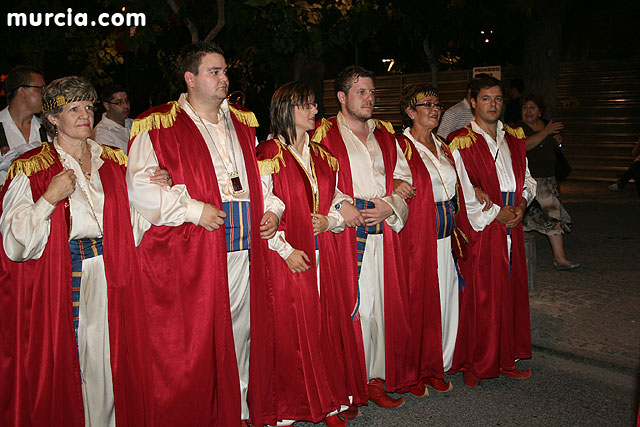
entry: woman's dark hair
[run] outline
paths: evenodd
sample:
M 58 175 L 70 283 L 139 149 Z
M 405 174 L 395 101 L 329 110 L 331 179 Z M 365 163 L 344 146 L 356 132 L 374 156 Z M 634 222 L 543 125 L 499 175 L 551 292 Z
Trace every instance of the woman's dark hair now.
M 406 112 L 407 107 L 415 108 L 417 96 L 422 93 L 426 96 L 436 96 L 439 100 L 439 93 L 437 89 L 430 85 L 422 84 L 419 85 L 413 84 L 404 87 L 401 94 L 400 105 L 400 109 L 403 121 L 403 127 L 409 127 L 413 126 L 413 121 Z
M 540 110 L 541 115 L 543 115 L 545 111 L 546 106 L 544 102 L 544 98 L 540 95 L 536 94 L 528 94 L 524 96 L 523 95 L 521 102 L 523 106 L 528 102 L 530 101 L 534 103 Z
M 315 97 L 313 90 L 307 85 L 299 81 L 294 81 L 285 84 L 277 89 L 273 94 L 270 105 L 271 132 L 274 137 L 280 135 L 284 138 L 287 145 L 291 145 L 297 139 L 294 114 L 294 109 L 296 105 L 302 105 L 313 101 Z

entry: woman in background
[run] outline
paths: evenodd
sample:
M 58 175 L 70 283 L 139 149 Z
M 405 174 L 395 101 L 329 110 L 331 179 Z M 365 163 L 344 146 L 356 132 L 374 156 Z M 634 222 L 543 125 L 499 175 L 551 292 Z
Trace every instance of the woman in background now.
M 554 258 L 553 264 L 556 270 L 571 270 L 577 268 L 581 264 L 569 260 L 565 255 L 563 243 L 563 233 L 571 231 L 571 219 L 560 200 L 559 188 L 555 175 L 555 148 L 563 141 L 560 132 L 564 127 L 563 123 L 552 120 L 548 122 L 542 118 L 544 111 L 544 104 L 541 97 L 534 95 L 523 96 L 522 121 L 519 125 L 523 128 L 526 138 L 527 157 L 530 173 L 537 183 L 536 197 L 537 205 L 533 203 L 527 210 L 523 219 L 523 224 L 525 231 L 534 230 L 547 236 L 551 245 Z

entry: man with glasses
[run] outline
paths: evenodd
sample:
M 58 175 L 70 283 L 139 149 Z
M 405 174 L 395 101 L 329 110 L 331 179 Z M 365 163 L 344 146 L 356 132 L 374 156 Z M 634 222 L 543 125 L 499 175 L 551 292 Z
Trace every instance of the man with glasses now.
M 0 155 L 4 156 L 10 150 L 28 144 L 38 144 L 49 139 L 40 119 L 37 115 L 42 109 L 42 92 L 45 84 L 43 74 L 33 66 L 17 66 L 10 70 L 4 82 L 4 88 L 8 103 L 7 107 L 0 112 Z
M 122 149 L 127 154 L 128 143 L 131 127 L 133 120 L 128 117 L 130 112 L 130 105 L 127 92 L 123 87 L 113 84 L 105 87 L 101 94 L 102 104 L 105 110 L 103 114 L 102 119 L 96 126 L 93 132 L 92 139 L 100 143 Z

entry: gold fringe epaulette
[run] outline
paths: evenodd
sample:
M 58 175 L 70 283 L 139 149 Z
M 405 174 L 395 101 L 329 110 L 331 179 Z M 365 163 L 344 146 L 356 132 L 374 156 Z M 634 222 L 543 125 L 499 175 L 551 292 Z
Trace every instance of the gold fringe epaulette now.
M 154 112 L 143 118 L 137 119 L 133 122 L 130 137 L 133 138 L 139 134 L 154 129 L 167 128 L 173 126 L 178 113 L 181 111 L 181 107 L 177 101 L 172 101 L 168 103 L 172 107 L 166 112 Z
M 509 133 L 510 135 L 514 136 L 519 139 L 525 139 L 526 137 L 522 128 L 523 127 L 516 127 L 515 129 L 505 124 L 504 127 L 505 132 Z
M 121 165 L 127 166 L 128 160 L 127 156 L 121 149 L 112 147 L 106 145 L 100 144 L 102 148 L 102 152 L 101 156 L 102 158 L 111 160 Z
M 257 127 L 260 126 L 254 113 L 250 111 L 244 111 L 237 108 L 232 105 L 229 105 L 230 110 L 236 117 L 239 121 L 247 126 L 252 127 Z
M 392 124 L 390 122 L 378 119 L 374 119 L 375 125 L 376 123 L 376 128 L 384 127 L 386 130 L 392 134 L 396 134 Z
M 409 141 L 410 140 L 407 140 L 405 149 L 403 153 L 405 157 L 408 161 L 411 160 L 412 154 L 413 154 L 412 151 L 411 145 Z
M 332 122 L 324 118 L 322 118 L 320 126 L 317 127 L 312 138 L 311 139 L 312 142 L 321 143 L 322 139 L 325 137 L 332 125 Z
M 339 170 L 339 163 L 338 159 L 333 156 L 327 151 L 319 144 L 312 141 L 310 144 L 311 148 L 316 155 L 320 155 L 321 159 L 326 160 L 327 162 L 335 173 Z
M 469 127 L 463 128 L 467 131 L 467 135 L 461 135 L 457 136 L 453 139 L 449 145 L 450 152 L 452 152 L 458 149 L 463 149 L 468 148 L 475 143 L 477 138 L 474 133 Z
M 258 160 L 258 165 L 261 176 L 271 175 L 275 173 L 279 173 L 280 169 L 280 162 L 284 166 L 286 166 L 283 156 L 282 150 L 282 146 L 280 142 L 276 140 L 276 143 L 278 147 L 278 152 L 272 159 Z
M 51 144 L 47 142 L 42 144 L 42 149 L 36 154 L 28 158 L 20 159 L 15 160 L 9 168 L 5 181 L 12 179 L 21 172 L 29 177 L 38 172 L 47 169 L 54 164 L 54 153 Z

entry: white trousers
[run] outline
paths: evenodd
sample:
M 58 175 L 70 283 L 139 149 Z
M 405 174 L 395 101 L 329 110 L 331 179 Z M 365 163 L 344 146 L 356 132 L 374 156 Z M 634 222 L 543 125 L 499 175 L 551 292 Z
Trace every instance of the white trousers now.
M 78 337 L 78 345 L 80 366 L 82 378 L 82 387 L 85 421 L 85 426 L 91 427 L 115 426 L 114 398 L 110 360 L 110 351 L 108 315 L 107 284 L 103 256 L 98 256 L 83 260 L 79 308 Z
M 247 250 L 244 251 L 227 252 L 229 294 L 231 315 L 235 350 L 239 375 L 240 388 L 241 394 L 241 419 L 245 420 L 249 418 L 249 412 L 247 404 L 247 395 L 249 376 L 250 332 L 250 297 L 249 254 Z
M 451 367 L 456 341 L 459 317 L 459 302 L 458 277 L 451 247 L 451 236 L 437 240 L 437 245 L 438 277 L 440 298 L 441 314 L 443 359 L 444 372 L 448 371 Z
M 368 235 L 362 262 L 360 278 L 358 283 L 360 294 L 360 306 L 359 311 L 360 315 L 368 380 L 375 379 L 385 379 L 385 340 L 384 317 L 384 258 L 383 237 L 382 233 L 374 235 Z

